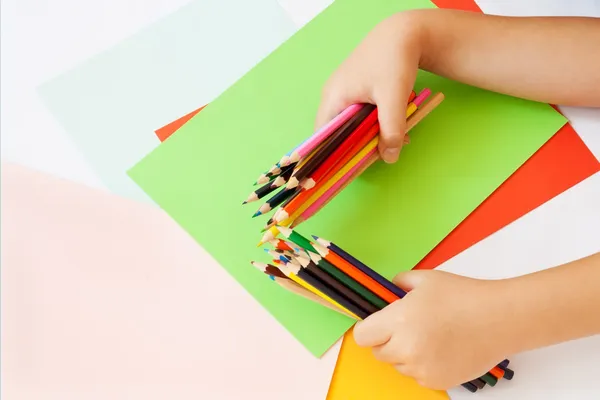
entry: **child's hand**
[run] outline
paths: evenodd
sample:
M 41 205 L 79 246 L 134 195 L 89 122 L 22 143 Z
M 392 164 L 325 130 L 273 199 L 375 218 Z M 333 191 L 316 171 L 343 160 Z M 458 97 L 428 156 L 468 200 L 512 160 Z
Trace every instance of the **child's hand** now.
M 421 54 L 420 49 L 419 24 L 416 19 L 411 19 L 412 12 L 406 12 L 392 17 L 382 22 L 372 31 L 333 75 L 325 85 L 322 102 L 317 117 L 316 126 L 320 127 L 348 106 L 355 103 L 369 103 L 377 105 L 381 132 L 379 149 L 382 159 L 387 162 L 395 162 L 400 152 L 405 134 L 405 113 L 408 97 L 413 88 Z
M 381 361 L 393 364 L 400 373 L 414 378 L 422 385 L 433 389 L 446 390 L 481 376 L 506 357 L 504 344 L 494 328 L 503 323 L 502 317 L 506 316 L 503 304 L 504 296 L 499 296 L 497 288 L 502 281 L 485 281 L 463 277 L 440 271 L 412 271 L 398 275 L 393 282 L 409 292 L 406 296 L 356 325 L 354 329 L 355 340 L 361 346 L 373 347 L 374 355 Z

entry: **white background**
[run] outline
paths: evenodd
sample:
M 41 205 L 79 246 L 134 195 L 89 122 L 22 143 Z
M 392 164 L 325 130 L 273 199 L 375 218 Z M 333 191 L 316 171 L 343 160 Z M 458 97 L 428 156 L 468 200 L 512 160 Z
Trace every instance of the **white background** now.
M 101 183 L 52 117 L 43 107 L 35 92 L 37 86 L 91 56 L 113 45 L 185 4 L 189 0 L 112 0 L 92 1 L 70 0 L 3 0 L 1 18 L 2 77 L 1 118 L 2 159 L 14 161 L 93 186 L 102 187 Z M 446 263 L 442 269 L 473 276 L 493 278 L 517 275 L 549 267 L 600 251 L 600 174 L 597 174 Z M 512 386 L 519 385 L 519 390 L 508 390 L 506 384 L 478 394 L 478 398 L 500 398 L 509 395 L 513 398 L 529 399 L 534 398 L 600 398 L 600 388 L 595 385 L 600 357 L 600 338 L 596 337 L 517 356 L 513 361 L 518 374 Z M 579 15 L 600 16 L 600 2 L 592 0 L 479 1 L 484 12 L 509 15 Z M 600 158 L 600 110 L 562 108 L 564 113 L 596 156 Z M 328 4 L 329 0 L 280 0 L 281 4 L 300 27 Z M 519 381 L 519 370 L 528 370 L 527 383 Z M 460 392 L 452 392 L 453 397 L 464 397 Z

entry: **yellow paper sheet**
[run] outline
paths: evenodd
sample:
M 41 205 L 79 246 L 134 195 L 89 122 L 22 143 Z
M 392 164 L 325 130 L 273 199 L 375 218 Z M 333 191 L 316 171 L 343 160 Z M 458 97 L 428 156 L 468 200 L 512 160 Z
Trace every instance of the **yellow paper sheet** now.
M 415 380 L 400 374 L 390 365 L 379 361 L 373 356 L 371 349 L 359 347 L 354 340 L 352 330 L 349 330 L 345 335 L 329 390 L 327 400 L 442 400 L 448 400 L 449 396 L 446 392 L 427 389 L 417 384 Z

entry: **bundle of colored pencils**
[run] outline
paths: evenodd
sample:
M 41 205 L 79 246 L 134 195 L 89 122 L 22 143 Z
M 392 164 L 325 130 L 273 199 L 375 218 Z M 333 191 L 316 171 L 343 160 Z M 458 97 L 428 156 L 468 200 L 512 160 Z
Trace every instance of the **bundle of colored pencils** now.
M 377 108 L 370 104 L 354 104 L 343 111 L 301 144 L 287 153 L 267 171 L 260 175 L 256 183 L 262 186 L 251 193 L 243 204 L 251 203 L 270 196 L 255 213 L 254 217 L 264 215 L 276 210 L 267 223 L 261 244 L 273 239 L 279 234 L 276 226 L 296 227 L 313 216 L 367 168 L 378 159 L 379 126 Z M 444 100 L 443 93 L 432 94 L 430 89 L 425 88 L 418 94 L 411 92 L 406 110 L 407 134 Z M 409 141 L 406 135 L 405 144 Z
M 278 230 L 285 239 L 274 238 L 269 241 L 274 249 L 265 249 L 273 259 L 273 264 L 251 263 L 285 289 L 332 309 L 356 320 L 362 320 L 393 302 L 403 298 L 406 292 L 335 244 L 317 236 L 312 236 L 313 240 L 308 239 L 289 227 L 277 226 Z M 502 378 L 511 380 L 515 372 L 508 368 L 509 360 L 504 360 L 484 375 L 461 386 L 474 393 L 487 385 L 494 386 Z

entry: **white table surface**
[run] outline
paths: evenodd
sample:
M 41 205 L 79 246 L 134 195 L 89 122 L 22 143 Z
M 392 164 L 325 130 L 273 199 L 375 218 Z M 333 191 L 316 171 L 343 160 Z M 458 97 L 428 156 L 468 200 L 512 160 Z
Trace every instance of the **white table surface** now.
M 37 86 L 90 56 L 110 47 L 140 29 L 185 4 L 188 0 L 105 0 L 101 2 L 69 0 L 4 0 L 2 4 L 1 65 L 1 136 L 2 160 L 13 161 L 96 187 L 103 187 L 100 181 L 53 118 L 43 106 L 34 91 Z M 441 268 L 452 272 L 481 277 L 494 278 L 518 275 L 549 267 L 600 251 L 600 173 L 590 178 L 444 264 Z M 477 394 L 478 398 L 501 398 L 508 395 L 520 399 L 544 398 L 549 399 L 580 398 L 600 398 L 600 387 L 596 386 L 595 372 L 600 364 L 600 338 L 598 336 L 516 356 L 513 361 L 516 371 L 528 370 L 527 383 L 516 379 L 510 384 Z M 486 13 L 510 15 L 583 15 L 600 17 L 600 2 L 593 0 L 540 0 L 524 2 L 517 0 L 478 1 Z M 600 157 L 600 110 L 561 108 L 595 156 Z M 278 0 L 300 27 L 329 4 L 330 0 Z M 452 391 L 452 398 L 473 398 L 459 391 Z

